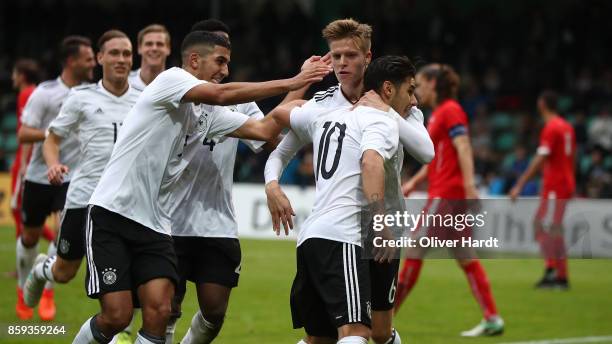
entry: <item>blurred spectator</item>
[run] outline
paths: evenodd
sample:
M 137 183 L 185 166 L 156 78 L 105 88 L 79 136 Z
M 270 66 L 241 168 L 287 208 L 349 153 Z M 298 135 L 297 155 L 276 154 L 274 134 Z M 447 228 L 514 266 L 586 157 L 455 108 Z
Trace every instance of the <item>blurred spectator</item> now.
M 612 121 L 611 106 L 610 104 L 606 104 L 599 113 L 596 118 L 592 121 L 590 126 L 588 130 L 589 138 L 589 142 L 593 145 L 598 145 L 602 147 L 608 151 L 612 151 Z
M 612 170 L 609 166 L 605 166 L 605 150 L 600 146 L 596 146 L 591 150 L 590 157 L 590 165 L 585 175 L 587 182 L 585 195 L 590 198 L 612 198 Z

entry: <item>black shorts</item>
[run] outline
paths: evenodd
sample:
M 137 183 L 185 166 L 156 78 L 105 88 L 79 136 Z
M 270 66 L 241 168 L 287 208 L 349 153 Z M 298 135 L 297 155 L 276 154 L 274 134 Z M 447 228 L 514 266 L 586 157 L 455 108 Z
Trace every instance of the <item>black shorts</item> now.
M 187 280 L 197 284 L 206 283 L 213 283 L 225 286 L 229 288 L 237 287 L 240 274 L 241 264 L 241 252 L 239 240 L 234 238 L 219 238 L 189 237 L 173 236 L 175 250 L 178 261 L 178 270 L 180 281 L 177 287 L 177 295 L 184 295 Z
M 337 329 L 345 324 L 360 323 L 369 327 L 371 323 L 370 288 L 369 265 L 367 260 L 361 259 L 361 247 L 354 245 L 325 239 L 311 238 L 302 243 L 297 249 L 297 270 L 291 292 L 291 309 L 294 329 L 304 327 L 307 335 L 333 338 L 337 338 Z
M 85 226 L 87 215 L 87 208 L 75 208 L 73 209 L 66 209 L 62 212 L 60 228 L 58 239 L 57 255 L 62 258 L 68 260 L 81 260 L 85 254 Z
M 91 206 L 87 220 L 86 233 L 87 272 L 86 285 L 86 290 L 89 297 L 94 298 L 109 292 L 131 290 L 135 297 L 137 287 L 153 279 L 160 278 L 169 278 L 176 286 L 178 282 L 177 261 L 171 236 L 160 233 L 118 214 L 97 206 Z
M 32 182 L 26 180 L 24 184 L 22 206 L 22 217 L 24 225 L 30 227 L 38 227 L 43 225 L 47 217 L 52 213 L 63 209 L 69 184 L 68 182 L 61 185 L 49 185 Z
M 372 311 L 388 311 L 392 309 L 394 305 L 396 289 L 397 287 L 397 277 L 400 263 L 399 259 L 395 259 L 390 263 L 379 263 L 373 260 L 370 260 L 370 275 Z

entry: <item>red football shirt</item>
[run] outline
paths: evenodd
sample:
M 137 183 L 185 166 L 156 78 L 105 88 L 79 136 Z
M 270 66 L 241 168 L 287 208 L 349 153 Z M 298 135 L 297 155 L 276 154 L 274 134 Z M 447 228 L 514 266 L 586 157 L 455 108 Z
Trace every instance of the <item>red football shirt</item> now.
M 548 155 L 544 163 L 543 174 L 543 184 L 542 195 L 546 196 L 551 192 L 555 192 L 557 198 L 570 198 L 575 190 L 574 162 L 575 158 L 576 146 L 575 133 L 573 127 L 566 121 L 559 116 L 553 116 L 545 125 L 541 132 L 538 153 Z
M 21 116 L 24 108 L 27 102 L 27 101 L 34 90 L 36 86 L 32 85 L 34 86 L 29 86 L 20 91 L 17 98 L 17 131 L 18 131 L 21 125 Z
M 461 199 L 465 198 L 465 192 L 462 173 L 459 165 L 457 152 L 452 142 L 453 138 L 459 135 L 468 134 L 468 125 L 467 116 L 457 101 L 450 99 L 440 104 L 433 112 L 428 122 L 427 129 L 434 145 L 435 151 L 435 156 L 428 166 L 428 180 L 429 184 L 428 193 L 430 198 L 437 197 L 447 199 Z

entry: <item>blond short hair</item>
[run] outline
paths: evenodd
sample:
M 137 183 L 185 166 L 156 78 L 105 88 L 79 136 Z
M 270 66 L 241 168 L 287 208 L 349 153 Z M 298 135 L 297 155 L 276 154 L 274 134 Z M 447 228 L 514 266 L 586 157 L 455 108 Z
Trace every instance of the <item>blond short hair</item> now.
M 166 42 L 169 47 L 170 43 L 170 36 L 169 32 L 165 26 L 160 24 L 151 24 L 140 30 L 137 36 L 137 42 L 139 47 L 142 43 L 145 35 L 149 33 L 164 33 L 166 37 Z
M 346 19 L 336 20 L 327 25 L 322 31 L 322 36 L 329 43 L 333 41 L 347 38 L 351 38 L 360 49 L 364 52 L 370 51 L 371 43 L 372 27 L 369 25 L 360 23 L 351 18 Z

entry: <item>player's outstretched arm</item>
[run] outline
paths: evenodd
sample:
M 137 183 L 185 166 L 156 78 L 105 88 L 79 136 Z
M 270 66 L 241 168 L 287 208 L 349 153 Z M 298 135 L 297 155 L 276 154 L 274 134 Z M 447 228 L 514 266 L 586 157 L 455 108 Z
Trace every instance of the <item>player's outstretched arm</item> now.
M 68 167 L 60 163 L 60 145 L 63 138 L 49 131 L 49 134 L 45 140 L 42 147 L 43 157 L 48 167 L 47 173 L 49 182 L 53 185 L 61 185 L 63 182 L 63 178 L 64 174 L 69 172 Z
M 43 130 L 32 127 L 23 124 L 18 132 L 18 140 L 20 144 L 27 143 L 33 143 L 43 141 L 45 138 L 45 131 Z
M 534 158 L 531 161 L 527 169 L 519 178 L 515 185 L 510 191 L 510 197 L 514 202 L 518 197 L 525 184 L 538 173 L 541 167 L 546 159 L 546 155 L 542 154 L 536 154 Z
M 194 87 L 185 94 L 182 99 L 183 102 L 203 103 L 213 105 L 228 105 L 244 103 L 274 96 L 301 88 L 308 84 L 321 81 L 323 77 L 331 72 L 332 68 L 324 63 L 316 63 L 304 70 L 292 78 L 256 83 L 240 82 L 223 84 L 205 83 Z
M 273 229 L 279 236 L 280 232 L 280 225 L 282 222 L 285 233 L 287 236 L 289 229 L 293 229 L 293 225 L 292 216 L 296 216 L 288 198 L 282 190 L 278 182 L 283 170 L 299 149 L 305 145 L 296 134 L 290 131 L 283 139 L 274 151 L 270 155 L 266 163 L 264 172 L 266 185 L 265 190 L 267 198 L 267 202 L 273 225 Z
M 279 105 L 268 114 L 261 119 L 257 120 L 250 118 L 240 127 L 228 135 L 229 136 L 244 139 L 251 139 L 272 142 L 277 138 L 283 128 L 289 127 L 290 123 L 290 114 L 292 109 L 303 104 L 305 100 L 298 100 L 285 104 Z

